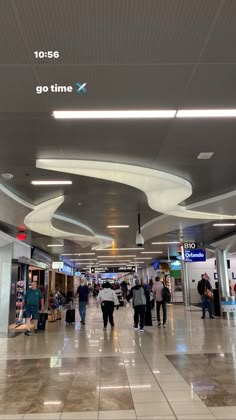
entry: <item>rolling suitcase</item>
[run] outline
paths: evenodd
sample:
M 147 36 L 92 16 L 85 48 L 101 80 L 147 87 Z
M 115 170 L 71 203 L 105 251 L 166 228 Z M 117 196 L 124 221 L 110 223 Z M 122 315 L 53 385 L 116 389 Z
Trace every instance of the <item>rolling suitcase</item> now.
M 38 325 L 37 329 L 40 331 L 44 331 L 45 330 L 46 322 L 48 318 L 48 314 L 46 313 L 40 313 L 39 319 L 38 321 Z
M 66 313 L 66 317 L 65 322 L 68 323 L 75 323 L 75 309 L 67 309 Z

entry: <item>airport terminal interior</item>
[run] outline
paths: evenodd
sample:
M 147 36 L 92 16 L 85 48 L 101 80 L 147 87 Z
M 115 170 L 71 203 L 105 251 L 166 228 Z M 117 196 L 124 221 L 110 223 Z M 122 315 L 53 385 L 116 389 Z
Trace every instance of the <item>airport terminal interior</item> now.
M 236 131 L 236 0 L 0 0 L 0 356 L 0 420 L 236 420 L 236 177 L 235 173 Z

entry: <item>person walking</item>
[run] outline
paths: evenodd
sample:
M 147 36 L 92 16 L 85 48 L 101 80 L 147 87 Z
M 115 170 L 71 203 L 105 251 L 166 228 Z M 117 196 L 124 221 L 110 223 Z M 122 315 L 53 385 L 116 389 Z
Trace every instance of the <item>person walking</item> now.
M 26 327 L 25 335 L 30 336 L 31 334 L 31 316 L 34 323 L 34 331 L 36 335 L 37 333 L 37 329 L 38 325 L 39 315 L 42 311 L 44 306 L 44 302 L 43 295 L 41 291 L 37 286 L 37 282 L 33 281 L 31 284 L 31 288 L 29 288 L 26 292 L 24 296 L 23 307 L 25 307 Z
M 154 297 L 156 301 L 156 304 L 157 320 L 159 328 L 161 325 L 160 308 L 162 307 L 163 317 L 163 325 L 164 329 L 166 327 L 167 317 L 167 310 L 166 306 L 167 302 L 166 299 L 164 299 L 163 295 L 164 287 L 163 283 L 160 281 L 160 277 L 158 275 L 155 279 L 155 283 L 152 290 Z
M 76 295 L 78 295 L 79 303 L 79 311 L 81 319 L 81 324 L 85 326 L 86 312 L 88 302 L 89 294 L 89 287 L 86 285 L 84 280 L 81 280 L 79 287 L 77 289 Z
M 145 314 L 147 299 L 144 287 L 141 285 L 139 279 L 135 278 L 135 286 L 131 288 L 131 290 L 128 296 L 127 295 L 127 299 L 128 303 L 132 298 L 132 300 L 134 311 L 134 329 L 137 330 L 139 325 L 140 331 L 140 332 L 144 332 L 144 328 Z
M 101 304 L 101 307 L 103 315 L 104 331 L 107 327 L 108 319 L 110 324 L 113 329 L 114 327 L 114 320 L 113 318 L 114 306 L 117 306 L 117 310 L 119 306 L 119 301 L 117 296 L 114 290 L 111 289 L 111 286 L 109 282 L 107 282 L 103 284 L 103 288 L 99 293 L 97 297 L 97 301 Z
M 214 319 L 214 317 L 212 313 L 212 299 L 213 295 L 212 291 L 212 287 L 209 280 L 206 276 L 205 274 L 201 274 L 201 279 L 198 283 L 197 289 L 200 296 L 201 296 L 202 308 L 202 319 L 205 319 L 205 313 L 207 308 L 209 315 L 210 319 Z

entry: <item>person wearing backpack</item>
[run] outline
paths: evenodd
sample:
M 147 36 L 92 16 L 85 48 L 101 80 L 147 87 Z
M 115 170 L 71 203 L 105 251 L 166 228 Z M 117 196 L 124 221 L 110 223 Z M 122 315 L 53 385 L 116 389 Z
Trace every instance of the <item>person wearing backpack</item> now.
M 205 314 L 207 308 L 208 310 L 210 319 L 214 319 L 214 317 L 212 313 L 212 304 L 211 299 L 212 291 L 212 287 L 209 280 L 208 280 L 204 274 L 201 275 L 201 279 L 198 283 L 197 289 L 200 296 L 201 296 L 202 308 L 202 319 L 205 319 Z
M 128 296 L 127 295 L 127 300 L 128 302 L 132 299 L 134 311 L 134 329 L 137 330 L 139 324 L 140 332 L 144 332 L 144 328 L 145 314 L 147 300 L 146 293 L 144 288 L 140 283 L 139 279 L 135 279 L 135 285 L 131 290 Z
M 170 293 L 168 288 L 165 286 L 163 284 L 160 280 L 161 279 L 158 275 L 155 279 L 155 283 L 152 290 L 154 296 L 156 301 L 156 304 L 157 318 L 159 328 L 161 325 L 160 308 L 162 307 L 163 317 L 163 325 L 164 329 L 166 327 L 167 317 L 167 311 L 166 304 L 170 297 Z

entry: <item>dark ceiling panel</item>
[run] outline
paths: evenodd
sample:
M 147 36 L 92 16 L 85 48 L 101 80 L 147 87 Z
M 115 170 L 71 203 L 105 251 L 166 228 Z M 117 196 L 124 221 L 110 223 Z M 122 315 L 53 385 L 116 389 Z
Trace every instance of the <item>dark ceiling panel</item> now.
M 35 87 L 38 83 L 34 74 L 30 66 L 24 67 L 18 67 L 0 66 L 0 89 L 1 95 L 0 108 L 0 112 L 12 112 L 31 111 L 36 98 Z M 37 109 L 40 111 L 45 111 L 45 104 L 42 96 L 37 99 Z
M 32 0 L 13 1 L 18 12 L 24 34 L 31 51 L 38 50 L 60 50 L 62 63 L 100 64 L 144 64 L 159 62 L 191 62 L 197 60 L 210 26 L 221 3 L 221 0 L 164 0 L 118 0 L 43 0 L 32 2 Z
M 159 169 L 187 178 L 193 185 L 193 195 L 185 202 L 188 204 L 230 191 L 235 188 L 236 181 L 234 160 L 235 151 L 236 122 L 232 120 L 112 121 L 56 121 L 50 116 L 53 109 L 93 109 L 164 108 L 235 107 L 235 90 L 236 82 L 234 41 L 236 28 L 235 1 L 206 0 L 39 0 L 0 0 L 0 142 L 1 146 L 0 163 L 0 173 L 9 172 L 15 174 L 13 180 L 5 184 L 11 191 L 35 204 L 65 193 L 65 201 L 58 211 L 65 216 L 77 218 L 92 227 L 98 233 L 107 233 L 106 224 L 118 222 L 131 224 L 130 230 L 115 232 L 115 240 L 122 246 L 134 245 L 138 210 L 141 210 L 142 224 L 159 215 L 148 207 L 146 197 L 141 191 L 119 184 L 36 169 L 34 161 L 38 158 L 90 159 L 124 163 Z M 86 95 L 68 94 L 35 94 L 37 84 L 48 85 L 55 83 L 69 85 L 86 80 L 88 90 Z M 68 188 L 35 188 L 29 184 L 33 178 L 73 179 L 73 186 Z M 36 60 L 33 53 L 38 50 L 48 51 L 58 50 L 61 56 L 58 60 Z M 35 234 L 31 240 L 46 249 L 48 238 Z M 197 235 L 212 238 L 215 234 L 209 229 L 193 228 Z M 200 161 L 196 158 L 199 152 L 215 152 L 210 161 Z M 16 221 L 23 219 L 23 213 L 19 213 Z M 79 246 L 71 243 L 71 251 Z M 67 241 L 64 248 L 70 249 Z
M 0 0 L 0 65 L 11 64 L 22 64 L 29 63 L 29 56 L 27 53 L 27 49 L 24 42 L 15 14 L 12 7 L 12 2 L 9 0 Z
M 236 106 L 235 93 L 233 87 L 236 83 L 236 64 L 226 64 L 202 64 L 198 65 L 190 84 L 189 85 L 184 94 L 181 106 L 183 108 L 235 108 Z
M 235 19 L 236 13 L 236 2 L 233 0 L 228 0 L 224 2 L 220 15 L 219 15 L 213 31 L 208 42 L 201 59 L 202 62 L 230 62 L 228 63 L 236 62 L 236 51 L 235 47 L 236 31 Z
M 39 95 L 35 95 L 32 105 L 34 111 L 38 110 L 38 101 L 39 97 L 43 97 L 46 109 L 51 112 L 55 109 L 119 109 L 129 109 L 130 107 L 136 109 L 152 108 L 171 109 L 177 107 L 183 90 L 186 84 L 192 70 L 193 65 L 161 65 L 149 66 L 149 65 L 137 66 L 56 66 L 58 65 L 34 66 L 42 85 L 51 85 L 56 83 L 63 86 L 69 85 L 75 87 L 75 82 L 87 82 L 87 91 L 86 95 L 79 95 L 75 92 L 62 94 L 50 93 Z
M 193 195 L 185 202 L 188 204 L 199 201 L 234 190 L 236 185 L 235 162 L 234 156 L 236 151 L 235 135 L 236 129 L 236 120 L 194 120 L 178 120 L 172 125 L 167 137 L 162 145 L 156 161 L 156 167 L 170 172 L 183 177 L 191 182 L 193 186 Z M 209 160 L 200 160 L 196 158 L 200 152 L 214 152 L 213 157 Z

